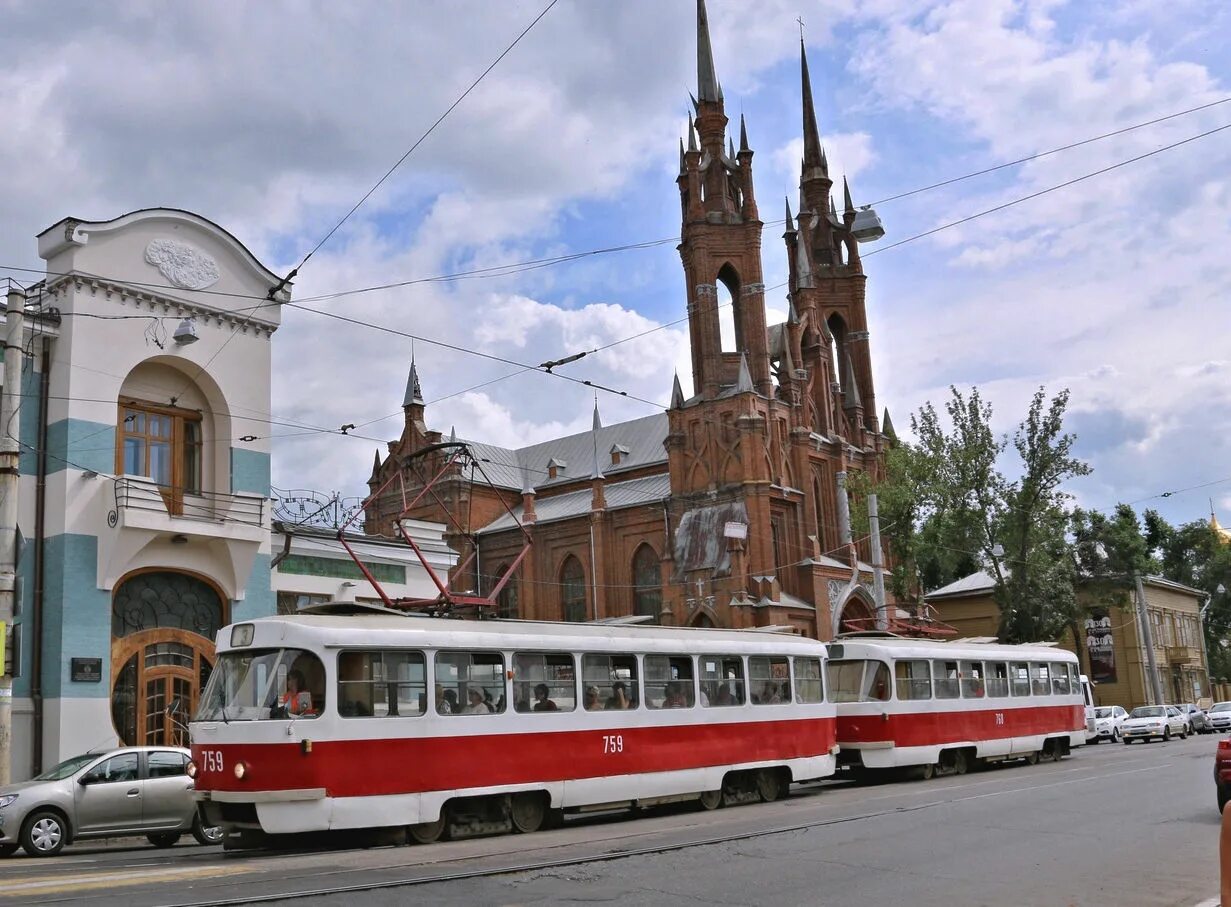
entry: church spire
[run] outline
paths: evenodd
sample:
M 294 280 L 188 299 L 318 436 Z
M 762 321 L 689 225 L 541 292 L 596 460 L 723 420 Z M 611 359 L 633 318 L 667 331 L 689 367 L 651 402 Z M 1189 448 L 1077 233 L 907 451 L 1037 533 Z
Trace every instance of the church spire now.
M 813 100 L 811 83 L 804 44 L 801 37 L 801 69 L 803 112 L 803 133 L 804 145 L 803 164 L 805 170 L 819 166 L 827 177 L 827 162 L 821 145 Z
M 715 71 L 706 9 L 704 0 L 698 0 L 697 19 L 698 37 L 697 41 L 698 63 L 698 92 L 697 99 L 701 102 L 721 102 L 723 97 Z
M 412 361 L 409 372 L 404 396 L 403 407 L 408 407 L 414 405 L 424 405 L 418 373 L 414 357 L 412 356 Z

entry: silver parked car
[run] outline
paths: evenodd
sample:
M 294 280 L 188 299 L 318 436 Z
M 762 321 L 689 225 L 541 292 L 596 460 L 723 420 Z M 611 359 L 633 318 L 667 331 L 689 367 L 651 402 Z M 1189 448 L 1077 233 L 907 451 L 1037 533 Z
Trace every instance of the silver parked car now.
M 0 788 L 0 857 L 11 855 L 20 846 L 31 856 L 53 856 L 72 840 L 142 834 L 157 847 L 171 847 L 187 832 L 204 845 L 221 842 L 221 829 L 203 827 L 193 797 L 193 781 L 186 773 L 191 753 L 180 747 L 126 747 L 105 752 L 72 757 L 28 782 L 12 784 Z
M 1225 731 L 1231 731 L 1231 701 L 1223 701 L 1214 704 L 1207 713 L 1207 722 L 1212 732 Z

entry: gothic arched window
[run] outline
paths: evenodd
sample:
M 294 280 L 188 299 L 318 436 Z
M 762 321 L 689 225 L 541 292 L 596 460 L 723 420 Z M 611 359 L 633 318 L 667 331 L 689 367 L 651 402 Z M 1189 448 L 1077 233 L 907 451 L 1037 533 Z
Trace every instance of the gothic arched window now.
M 650 616 L 656 624 L 661 610 L 662 598 L 662 588 L 659 558 L 649 544 L 642 544 L 635 553 L 632 564 L 632 572 L 634 591 L 634 614 L 641 616 Z
M 720 332 L 720 349 L 724 352 L 740 352 L 743 348 L 740 319 L 740 279 L 734 268 L 729 264 L 725 264 L 718 273 L 715 284 L 717 310 Z
M 565 621 L 585 622 L 587 607 L 585 574 L 581 564 L 576 557 L 569 555 L 564 561 L 560 573 L 562 616 Z

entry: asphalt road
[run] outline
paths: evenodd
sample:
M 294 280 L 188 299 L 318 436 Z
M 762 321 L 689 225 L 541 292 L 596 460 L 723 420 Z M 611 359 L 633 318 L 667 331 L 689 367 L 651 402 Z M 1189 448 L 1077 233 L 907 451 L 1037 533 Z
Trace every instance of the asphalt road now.
M 277 903 L 354 907 L 415 902 L 460 905 L 618 902 L 622 905 L 677 903 L 823 905 L 1197 905 L 1217 894 L 1217 816 L 1211 775 L 1216 736 L 1160 744 L 1087 746 L 1059 764 L 999 766 L 960 777 L 859 786 L 839 781 L 799 788 L 785 801 L 704 813 L 684 808 L 657 811 L 636 820 L 589 817 L 556 831 L 410 847 L 348 848 L 346 838 L 306 851 L 225 855 L 218 849 L 184 844 L 164 852 L 145 846 L 75 846 L 53 861 L 14 856 L 0 861 L 0 907 L 10 904 L 181 905 L 312 892 L 311 899 L 278 897 Z

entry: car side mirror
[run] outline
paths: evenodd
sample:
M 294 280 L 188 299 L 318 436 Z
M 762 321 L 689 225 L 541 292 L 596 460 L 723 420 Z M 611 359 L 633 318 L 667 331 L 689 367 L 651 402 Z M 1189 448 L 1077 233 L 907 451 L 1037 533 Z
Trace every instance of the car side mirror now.
M 87 786 L 95 783 L 99 780 L 99 776 L 91 772 L 88 772 L 79 777 L 78 784 L 82 786 Z

